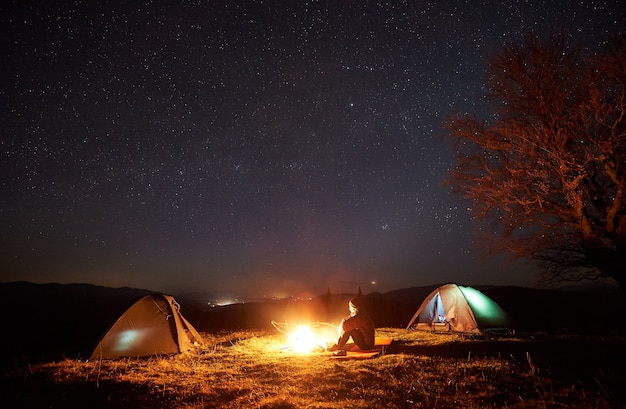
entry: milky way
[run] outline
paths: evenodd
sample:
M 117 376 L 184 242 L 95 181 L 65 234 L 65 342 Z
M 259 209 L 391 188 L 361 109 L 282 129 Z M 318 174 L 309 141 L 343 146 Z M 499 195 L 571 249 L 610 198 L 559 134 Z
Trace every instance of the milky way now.
M 452 281 L 471 284 L 527 284 L 533 279 L 527 268 L 479 260 L 466 203 L 448 193 L 442 182 L 453 161 L 451 143 L 441 125 L 447 116 L 461 112 L 476 113 L 485 108 L 483 81 L 488 56 L 531 30 L 544 34 L 560 29 L 585 47 L 600 47 L 609 34 L 623 31 L 626 15 L 621 1 L 390 1 L 193 1 L 104 2 L 14 2 L 1 6 L 2 38 L 0 221 L 1 237 L 0 271 L 4 281 L 81 282 L 169 291 L 232 291 L 270 295 L 362 289 L 367 292 Z

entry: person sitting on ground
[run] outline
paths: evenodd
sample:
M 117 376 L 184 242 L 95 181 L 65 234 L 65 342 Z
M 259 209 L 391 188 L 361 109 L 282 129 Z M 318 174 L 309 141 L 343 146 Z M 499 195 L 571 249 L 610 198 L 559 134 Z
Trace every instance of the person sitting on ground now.
M 341 351 L 351 337 L 353 341 L 360 349 L 365 350 L 373 349 L 375 342 L 375 326 L 370 316 L 366 310 L 361 298 L 354 298 L 349 303 L 350 316 L 343 319 L 338 327 L 339 337 L 336 343 L 327 349 L 329 351 Z

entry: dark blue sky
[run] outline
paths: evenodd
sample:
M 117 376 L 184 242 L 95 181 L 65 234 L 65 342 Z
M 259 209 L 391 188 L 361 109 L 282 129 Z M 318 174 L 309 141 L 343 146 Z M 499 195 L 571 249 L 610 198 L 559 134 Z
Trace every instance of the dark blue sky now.
M 348 291 L 380 291 L 452 281 L 464 284 L 532 284 L 534 276 L 528 267 L 480 261 L 465 202 L 449 194 L 442 181 L 453 161 L 450 142 L 440 123 L 455 112 L 485 112 L 481 99 L 487 57 L 531 30 L 543 34 L 561 30 L 586 47 L 600 46 L 609 34 L 624 30 L 626 19 L 623 1 L 249 1 L 119 2 L 106 0 L 65 2 L 4 1 L 0 9 L 2 71 L 0 126 L 0 273 L 3 281 L 82 282 L 111 286 L 130 286 L 175 293 L 190 291 L 233 291 L 255 296 Z

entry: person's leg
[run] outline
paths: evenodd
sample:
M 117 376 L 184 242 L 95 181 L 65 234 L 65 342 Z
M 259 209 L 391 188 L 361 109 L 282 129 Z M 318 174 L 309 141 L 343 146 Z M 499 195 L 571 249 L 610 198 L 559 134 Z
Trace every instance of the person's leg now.
M 368 350 L 373 348 L 373 346 L 368 344 L 365 339 L 363 335 L 360 331 L 355 329 L 349 332 L 354 342 L 360 349 L 364 350 Z
M 327 350 L 332 351 L 333 351 L 342 349 L 350 338 L 350 333 L 348 332 L 344 332 L 338 339 L 336 343 Z

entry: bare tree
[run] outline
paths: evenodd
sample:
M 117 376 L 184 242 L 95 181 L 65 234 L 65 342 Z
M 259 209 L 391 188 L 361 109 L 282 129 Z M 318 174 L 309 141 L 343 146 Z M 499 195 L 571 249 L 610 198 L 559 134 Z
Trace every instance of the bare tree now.
M 471 214 L 489 234 L 488 254 L 508 251 L 516 257 L 528 257 L 541 263 L 540 278 L 545 282 L 612 277 L 626 292 L 626 43 L 623 38 L 616 39 L 600 52 L 590 55 L 570 46 L 564 37 L 553 37 L 547 40 L 528 35 L 521 43 L 507 46 L 493 57 L 488 68 L 488 106 L 494 109 L 481 119 L 476 116 L 458 115 L 448 120 L 447 127 L 456 141 L 456 165 L 448 179 L 454 191 L 472 201 Z

